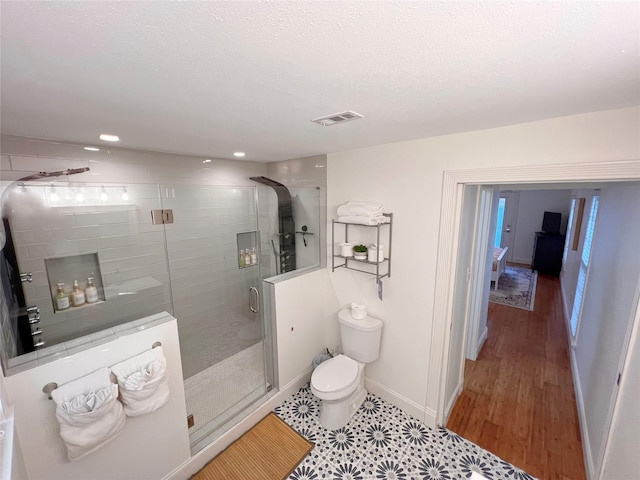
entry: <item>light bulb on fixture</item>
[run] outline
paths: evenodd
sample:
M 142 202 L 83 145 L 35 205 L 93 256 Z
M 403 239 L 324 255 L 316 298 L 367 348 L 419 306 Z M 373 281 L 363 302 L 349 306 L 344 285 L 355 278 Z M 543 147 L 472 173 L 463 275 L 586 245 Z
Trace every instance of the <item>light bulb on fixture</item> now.
M 26 187 L 24 183 L 20 182 L 21 183 L 18 183 L 20 193 L 21 192 L 26 192 Z
M 51 186 L 51 192 L 49 196 L 49 200 L 53 203 L 57 203 L 59 201 L 59 197 L 55 189 L 55 187 L 52 183 Z
M 78 191 L 75 198 L 77 202 L 84 202 L 84 196 L 82 192 L 80 191 Z
M 105 202 L 108 200 L 108 196 L 107 194 L 104 186 L 102 186 L 102 188 L 100 196 L 100 200 L 104 202 Z
M 127 191 L 127 187 L 125 186 L 123 186 L 123 191 L 121 197 L 122 200 L 124 201 L 128 201 L 129 199 L 129 195 Z

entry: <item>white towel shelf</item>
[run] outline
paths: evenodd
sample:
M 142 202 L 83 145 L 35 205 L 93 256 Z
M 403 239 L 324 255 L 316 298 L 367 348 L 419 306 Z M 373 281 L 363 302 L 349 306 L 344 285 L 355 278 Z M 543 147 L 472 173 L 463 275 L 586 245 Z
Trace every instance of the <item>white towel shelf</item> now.
M 388 218 L 388 222 L 376 225 L 368 225 L 340 222 L 336 220 L 332 220 L 332 272 L 339 268 L 343 268 L 358 271 L 367 274 L 374 275 L 377 283 L 383 278 L 390 277 L 391 269 L 391 253 L 392 239 L 393 217 L 393 213 L 385 213 L 384 216 Z M 356 239 L 364 244 L 366 239 L 369 244 L 374 243 L 377 245 L 383 244 L 385 256 L 384 260 L 377 262 L 371 262 L 365 259 L 361 260 L 334 253 L 340 248 L 336 246 L 336 227 L 344 229 L 344 242 L 348 242 L 350 237 L 356 240 L 355 232 L 361 237 Z M 367 234 L 367 230 L 375 230 L 375 240 L 373 240 L 373 233 Z M 381 233 L 384 237 L 381 243 Z M 360 238 L 368 235 L 368 238 Z

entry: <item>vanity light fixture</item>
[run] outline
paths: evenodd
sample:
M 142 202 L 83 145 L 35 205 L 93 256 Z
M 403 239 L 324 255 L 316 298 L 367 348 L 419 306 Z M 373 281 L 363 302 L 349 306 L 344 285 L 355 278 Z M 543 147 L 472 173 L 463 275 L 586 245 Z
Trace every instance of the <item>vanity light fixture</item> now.
M 96 147 L 85 146 L 84 149 L 85 150 L 95 152 L 100 151 L 100 149 Z
M 124 201 L 128 201 L 130 197 L 127 191 L 127 187 L 125 186 L 123 186 L 123 191 L 121 197 L 122 200 Z
M 120 140 L 118 136 L 117 135 L 107 134 L 102 134 L 99 136 L 100 140 L 111 142 L 116 142 Z
M 236 157 L 240 158 L 245 157 L 245 153 L 243 152 L 235 152 L 234 151 L 233 156 Z
M 108 196 L 107 194 L 104 186 L 102 186 L 100 197 L 100 200 L 104 202 L 108 201 Z

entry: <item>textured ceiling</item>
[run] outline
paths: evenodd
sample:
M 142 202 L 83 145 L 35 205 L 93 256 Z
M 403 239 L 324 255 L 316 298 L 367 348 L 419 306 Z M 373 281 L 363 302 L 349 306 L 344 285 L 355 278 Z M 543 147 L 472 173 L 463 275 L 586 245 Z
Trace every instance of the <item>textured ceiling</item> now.
M 640 2 L 431 2 L 427 1 L 339 2 L 308 1 L 276 2 L 235 1 L 227 2 L 83 2 L 1 2 L 1 125 L 3 133 L 99 144 L 99 133 L 116 133 L 123 139 L 118 146 L 228 158 L 237 150 L 247 151 L 247 160 L 269 161 L 313 155 L 370 145 L 486 128 L 564 115 L 640 105 Z M 363 114 L 366 118 L 326 128 L 310 122 L 312 118 L 349 109 Z

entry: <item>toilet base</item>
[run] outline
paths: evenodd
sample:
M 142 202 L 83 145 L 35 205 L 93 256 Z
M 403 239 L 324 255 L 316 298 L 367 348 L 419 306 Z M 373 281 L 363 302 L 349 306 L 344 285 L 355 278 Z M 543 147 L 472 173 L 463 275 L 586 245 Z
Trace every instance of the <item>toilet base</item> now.
M 366 397 L 367 392 L 361 384 L 349 397 L 336 401 L 322 400 L 320 410 L 320 423 L 325 429 L 332 430 L 336 430 L 345 426 L 364 401 Z

